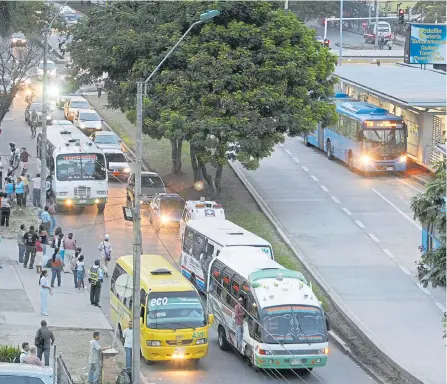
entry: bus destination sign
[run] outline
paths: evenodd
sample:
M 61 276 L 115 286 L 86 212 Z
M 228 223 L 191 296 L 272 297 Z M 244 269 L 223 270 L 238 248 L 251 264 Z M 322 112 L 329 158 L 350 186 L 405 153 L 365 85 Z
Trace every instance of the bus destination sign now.
M 370 129 L 402 129 L 404 126 L 402 122 L 396 121 L 365 121 L 365 128 Z
M 63 160 L 97 160 L 97 155 L 93 154 L 79 154 L 81 155 L 75 154 L 77 155 L 65 155 L 63 156 Z

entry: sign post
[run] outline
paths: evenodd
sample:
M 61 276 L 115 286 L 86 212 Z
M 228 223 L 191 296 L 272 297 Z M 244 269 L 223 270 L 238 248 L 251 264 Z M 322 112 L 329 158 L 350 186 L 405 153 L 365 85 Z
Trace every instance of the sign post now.
M 447 64 L 446 55 L 446 24 L 427 24 L 413 23 L 408 26 L 406 34 L 406 38 L 404 54 L 404 62 L 408 64 L 439 64 L 443 65 Z

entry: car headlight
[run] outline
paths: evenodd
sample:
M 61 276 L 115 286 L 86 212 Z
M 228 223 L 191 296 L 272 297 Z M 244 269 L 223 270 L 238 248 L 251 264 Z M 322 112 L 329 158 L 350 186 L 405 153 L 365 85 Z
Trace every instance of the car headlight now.
M 68 192 L 59 192 L 58 195 L 59 196 L 61 197 L 69 195 L 68 194 Z
M 399 157 L 399 162 L 403 163 L 407 161 L 407 156 L 405 155 L 403 155 Z
M 196 339 L 195 345 L 196 344 L 206 344 L 207 342 L 207 338 L 199 338 L 201 339 Z
M 97 194 L 100 195 L 106 195 L 107 193 L 107 191 L 97 191 Z
M 84 123 L 81 123 L 80 126 L 80 128 L 84 129 L 86 127 Z
M 169 217 L 165 216 L 162 216 L 161 218 L 161 222 L 165 224 L 169 222 L 170 221 Z
M 151 340 L 152 341 L 148 341 L 145 343 L 149 346 L 156 347 L 161 346 L 161 341 L 157 341 Z
M 371 162 L 371 158 L 369 156 L 365 155 L 361 157 L 361 161 L 366 164 Z
M 124 174 L 125 173 L 129 173 L 130 172 L 130 168 L 127 167 L 123 169 Z
M 17 39 L 13 38 L 15 39 L 12 39 L 12 42 L 15 43 L 17 42 Z

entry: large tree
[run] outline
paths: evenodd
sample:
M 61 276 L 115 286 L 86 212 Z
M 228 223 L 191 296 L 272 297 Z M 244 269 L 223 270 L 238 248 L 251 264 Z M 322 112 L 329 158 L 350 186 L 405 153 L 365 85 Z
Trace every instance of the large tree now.
M 317 122 L 331 120 L 334 115 L 334 107 L 326 101 L 333 93 L 332 75 L 336 59 L 314 39 L 314 34 L 291 12 L 284 12 L 281 8 L 282 4 L 263 2 L 221 2 L 215 3 L 183 2 L 150 4 L 129 3 L 113 4 L 90 13 L 85 23 L 81 22 L 75 33 L 71 50 L 76 66 L 80 68 L 89 68 L 92 76 L 98 76 L 105 71 L 109 73 L 109 104 L 127 111 L 131 119 L 135 119 L 135 103 L 136 81 L 147 77 L 183 33 L 207 9 L 219 9 L 222 13 L 210 23 L 197 26 L 161 69 L 149 85 L 144 111 L 144 132 L 155 138 L 167 137 L 172 143 L 173 172 L 178 172 L 181 166 L 178 162 L 182 142 L 186 140 L 190 142 L 191 159 L 196 178 L 203 177 L 207 182 L 212 196 L 220 192 L 223 167 L 229 159 L 241 161 L 248 169 L 255 169 L 259 164 L 259 160 L 270 155 L 275 144 L 282 141 L 285 134 L 295 135 L 315 127 Z
M 435 179 L 427 184 L 426 191 L 415 196 L 412 200 L 412 208 L 415 217 L 423 223 L 431 233 L 436 234 L 438 243 L 434 242 L 434 246 L 430 249 L 422 249 L 422 256 L 420 260 L 417 264 L 418 273 L 418 277 L 422 285 L 425 287 L 430 283 L 433 287 L 446 284 L 446 168 L 445 161 L 438 165 L 435 175 Z
M 420 21 L 426 23 L 446 23 L 446 2 L 443 0 L 440 1 L 418 1 L 412 11 L 412 15 L 420 15 Z

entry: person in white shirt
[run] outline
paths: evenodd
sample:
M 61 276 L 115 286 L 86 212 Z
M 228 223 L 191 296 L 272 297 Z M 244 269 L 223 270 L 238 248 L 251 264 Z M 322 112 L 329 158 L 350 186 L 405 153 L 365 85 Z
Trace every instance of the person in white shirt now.
M 92 384 L 99 384 L 100 375 L 101 371 L 100 361 L 101 359 L 100 352 L 108 348 L 101 348 L 99 341 L 100 337 L 99 332 L 95 331 L 93 334 L 93 339 L 89 342 L 90 344 L 89 358 L 88 359 L 89 365 L 88 382 Z
M 132 325 L 132 321 L 130 320 L 128 324 L 128 328 L 123 331 L 124 344 L 126 360 L 126 368 L 131 370 L 132 356 L 133 334 Z
M 109 263 L 111 259 L 112 246 L 109 240 L 111 238 L 110 237 L 107 233 L 104 237 L 104 241 L 103 241 L 99 244 L 98 249 L 101 253 L 101 268 L 104 273 L 105 276 L 108 277 L 108 270 L 107 268 Z
M 21 350 L 19 361 L 20 359 L 20 363 L 24 363 L 25 360 L 29 353 L 30 349 L 29 343 L 27 342 L 23 342 L 22 345 L 22 352 Z
M 33 190 L 32 193 L 32 198 L 33 206 L 37 208 L 40 203 L 40 196 L 41 180 L 40 175 L 38 172 L 35 177 L 32 180 L 31 178 Z

